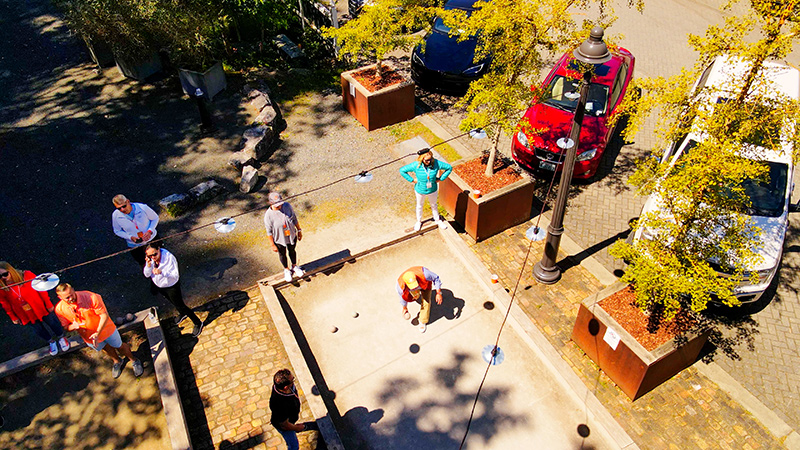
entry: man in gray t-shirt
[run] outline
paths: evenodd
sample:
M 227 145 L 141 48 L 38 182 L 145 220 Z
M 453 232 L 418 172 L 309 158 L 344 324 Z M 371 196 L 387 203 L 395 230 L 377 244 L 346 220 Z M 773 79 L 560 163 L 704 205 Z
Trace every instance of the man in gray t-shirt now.
M 277 192 L 273 192 L 268 195 L 270 207 L 265 213 L 264 222 L 270 244 L 273 251 L 277 253 L 284 268 L 284 281 L 292 282 L 292 276 L 302 277 L 304 272 L 296 263 L 296 242 L 302 240 L 302 231 L 298 219 L 291 206 L 282 200 L 282 196 Z M 291 264 L 291 268 L 287 259 L 287 250 Z

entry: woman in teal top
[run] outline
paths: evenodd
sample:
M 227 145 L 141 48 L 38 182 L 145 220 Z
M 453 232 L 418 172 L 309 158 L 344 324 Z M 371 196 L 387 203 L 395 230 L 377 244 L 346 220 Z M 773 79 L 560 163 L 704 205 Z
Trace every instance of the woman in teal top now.
M 438 182 L 447 178 L 452 171 L 452 166 L 446 162 L 438 160 L 434 158 L 432 153 L 429 149 L 427 152 L 420 154 L 416 161 L 401 167 L 399 170 L 404 179 L 415 184 L 416 206 L 416 223 L 414 227 L 415 232 L 420 230 L 422 221 L 422 213 L 425 199 L 427 198 L 435 221 L 441 229 L 445 229 L 447 226 L 446 222 L 442 221 L 439 215 L 437 202 L 438 198 Z

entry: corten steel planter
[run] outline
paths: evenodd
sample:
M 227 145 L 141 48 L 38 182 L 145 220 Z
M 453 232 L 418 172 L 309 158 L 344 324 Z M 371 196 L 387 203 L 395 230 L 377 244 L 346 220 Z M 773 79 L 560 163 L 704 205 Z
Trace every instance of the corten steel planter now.
M 145 58 L 139 61 L 132 62 L 119 57 L 115 58 L 117 68 L 124 76 L 139 81 L 144 81 L 149 77 L 161 71 L 163 67 L 158 53 L 154 53 L 149 58 Z
M 475 199 L 471 187 L 453 171 L 447 179 L 439 182 L 439 202 L 456 222 L 463 226 L 468 235 L 478 242 L 530 219 L 534 196 L 534 185 L 532 179 L 525 177 L 509 185 Z M 462 162 L 453 163 L 454 167 Z
M 412 119 L 414 115 L 414 84 L 410 79 L 374 92 L 370 92 L 357 81 L 352 75 L 353 73 L 376 66 L 372 65 L 353 70 L 341 74 L 342 95 L 344 108 L 351 114 L 369 131 Z
M 623 328 L 599 305 L 600 301 L 625 288 L 626 284 L 618 282 L 585 299 L 580 306 L 571 338 L 617 385 L 631 400 L 636 400 L 691 365 L 695 363 L 710 334 L 710 330 L 684 333 L 681 337 L 679 346 L 676 337 L 649 352 Z M 616 342 L 616 349 L 611 345 Z
M 110 46 L 99 40 L 93 40 L 88 38 L 84 38 L 84 41 L 90 53 L 92 60 L 101 68 L 109 67 L 115 64 L 114 56 Z
M 186 69 L 179 69 L 179 77 L 183 91 L 191 97 L 195 97 L 196 90 L 199 88 L 209 100 L 213 100 L 214 96 L 226 88 L 226 76 L 221 62 L 217 62 L 204 72 L 199 72 Z

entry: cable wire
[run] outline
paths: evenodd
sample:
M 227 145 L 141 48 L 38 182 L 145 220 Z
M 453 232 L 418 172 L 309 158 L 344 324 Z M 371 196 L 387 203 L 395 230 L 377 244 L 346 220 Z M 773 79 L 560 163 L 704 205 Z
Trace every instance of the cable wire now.
M 285 201 L 300 197 L 329 187 L 350 179 L 358 175 L 363 175 L 367 173 L 395 163 L 410 156 L 420 155 L 446 143 L 462 137 L 467 136 L 470 132 L 468 131 L 461 134 L 449 138 L 438 143 L 422 149 L 416 152 L 407 154 L 384 163 L 369 168 L 358 173 L 345 176 L 325 184 L 284 198 Z M 49 272 L 53 274 L 59 274 L 83 266 L 114 257 L 131 251 L 138 247 L 131 247 L 126 249 L 115 252 Z M 215 221 L 197 226 L 192 228 L 174 233 L 148 242 L 153 243 L 165 241 L 180 236 L 188 234 L 213 225 L 220 220 Z M 267 204 L 238 213 L 227 218 L 231 219 L 268 208 L 271 205 Z M 30 280 L 25 280 L 0 287 L 12 287 L 30 282 L 47 273 L 38 276 Z M 480 129 L 499 123 L 504 118 L 490 122 L 479 128 Z M 508 117 L 524 112 L 528 108 L 511 113 Z
M 499 345 L 500 338 L 515 299 L 519 284 L 525 269 L 532 247 L 534 240 L 531 239 L 517 279 L 512 292 L 510 301 L 499 329 L 497 335 L 496 341 L 491 353 L 492 357 L 489 361 L 478 388 L 475 397 L 467 424 L 465 432 L 458 450 L 461 450 L 466 442 L 477 405 L 482 389 L 488 376 L 488 372 L 492 365 L 492 359 L 496 356 Z M 557 173 L 558 172 L 554 170 L 548 189 L 545 194 L 541 210 L 535 226 L 538 229 L 541 217 L 548 202 Z M 561 152 L 558 162 L 560 165 L 566 152 Z

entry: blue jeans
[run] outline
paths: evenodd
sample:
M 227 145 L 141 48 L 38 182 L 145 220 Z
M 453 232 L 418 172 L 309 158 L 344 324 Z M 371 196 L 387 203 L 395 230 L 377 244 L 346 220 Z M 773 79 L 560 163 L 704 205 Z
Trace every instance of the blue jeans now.
M 63 336 L 64 332 L 59 320 L 56 316 L 54 312 L 51 312 L 42 318 L 42 321 L 28 323 L 34 330 L 38 336 L 47 341 L 51 341 Z
M 296 432 L 292 431 L 283 430 L 276 427 L 276 429 L 282 436 L 286 442 L 288 450 L 299 450 L 299 444 Z

